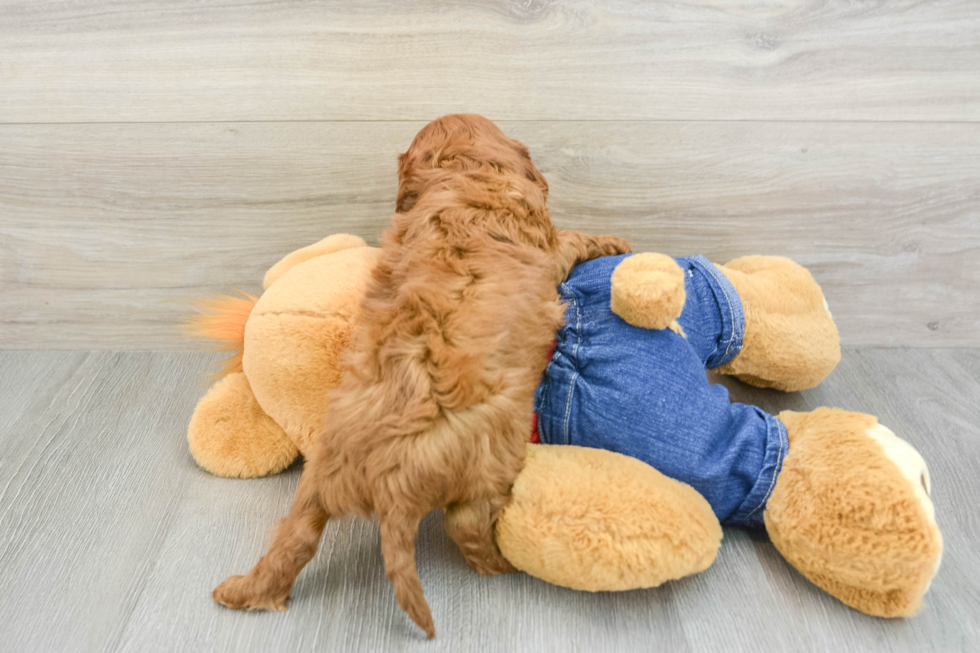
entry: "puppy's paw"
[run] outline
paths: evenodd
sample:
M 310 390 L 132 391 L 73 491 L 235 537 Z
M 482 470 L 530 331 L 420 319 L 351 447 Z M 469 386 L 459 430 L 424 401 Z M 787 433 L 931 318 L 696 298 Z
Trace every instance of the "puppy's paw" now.
M 597 237 L 596 241 L 601 251 L 603 256 L 626 254 L 632 252 L 630 244 L 624 239 L 618 237 L 605 235 Z
M 484 576 L 490 576 L 511 573 L 518 571 L 503 555 L 499 553 L 490 558 L 478 558 L 474 556 L 467 557 L 467 561 L 470 567 L 478 574 Z
M 491 575 L 495 575 L 515 573 L 519 570 L 510 563 L 510 562 L 501 556 L 497 564 L 492 568 Z
M 241 610 L 265 610 L 284 611 L 288 609 L 287 602 L 289 598 L 288 593 L 271 593 L 260 589 L 254 579 L 249 576 L 236 575 L 230 577 L 223 582 L 213 591 L 212 595 L 215 601 L 229 608 Z

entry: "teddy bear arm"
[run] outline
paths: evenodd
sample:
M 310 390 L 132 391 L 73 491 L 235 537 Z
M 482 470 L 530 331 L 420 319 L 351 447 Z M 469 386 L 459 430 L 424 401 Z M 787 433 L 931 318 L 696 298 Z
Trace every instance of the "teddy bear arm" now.
M 929 478 L 925 463 L 914 449 L 869 415 L 822 407 L 809 413 L 783 412 L 777 417 L 787 425 L 790 448 L 763 517 L 771 539 L 782 555 L 808 579 L 849 606 L 869 614 L 885 617 L 911 616 L 919 610 L 924 595 L 940 564 L 943 546 L 929 494 Z
M 271 268 L 267 272 L 263 281 L 263 288 L 267 289 L 284 274 L 295 266 L 310 259 L 344 250 L 366 246 L 365 241 L 357 236 L 345 234 L 335 234 L 325 238 L 318 242 L 295 251 L 285 256 Z
M 707 501 L 691 487 L 667 477 L 641 461 L 610 451 L 567 445 L 529 445 L 526 463 L 513 488 L 511 501 L 502 512 L 496 524 L 496 539 L 502 553 L 514 567 L 554 584 L 586 591 L 611 591 L 651 587 L 707 569 L 714 560 L 722 539 L 722 529 Z
M 233 373 L 216 383 L 199 402 L 192 416 L 188 429 L 188 443 L 195 461 L 206 470 L 218 476 L 237 478 L 253 478 L 276 473 L 288 466 L 298 455 L 297 448 L 275 421 L 262 410 L 255 398 L 248 381 L 243 373 Z
M 732 361 L 712 371 L 734 376 L 751 385 L 789 391 L 796 391 L 816 386 L 835 368 L 840 359 L 839 335 L 828 308 L 821 288 L 806 269 L 787 258 L 774 256 L 746 256 L 717 267 L 731 282 L 740 296 L 745 316 L 745 331 L 741 350 Z
M 684 272 L 672 257 L 657 253 L 642 253 L 624 259 L 614 270 L 611 280 L 611 310 L 633 326 L 649 329 L 670 329 L 683 335 L 683 331 L 677 321 L 683 309 L 686 300 Z

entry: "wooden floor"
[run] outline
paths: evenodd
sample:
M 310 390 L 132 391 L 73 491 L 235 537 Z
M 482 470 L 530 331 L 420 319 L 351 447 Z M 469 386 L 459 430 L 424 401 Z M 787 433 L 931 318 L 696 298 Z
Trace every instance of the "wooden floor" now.
M 420 575 L 437 624 L 438 638 L 429 644 L 397 606 L 384 576 L 376 523 L 351 518 L 328 525 L 319 554 L 300 576 L 288 613 L 239 613 L 216 606 L 208 593 L 226 575 L 244 571 L 256 560 L 275 521 L 287 512 L 298 478 L 298 467 L 272 478 L 248 481 L 219 479 L 197 468 L 187 452 L 184 429 L 214 355 L 183 353 L 0 352 L 0 637 L 4 651 L 403 651 L 850 651 L 969 651 L 980 637 L 980 565 L 975 552 L 980 536 L 980 401 L 980 350 L 846 350 L 841 365 L 820 388 L 791 396 L 728 382 L 734 399 L 753 401 L 771 411 L 833 405 L 871 412 L 919 448 L 931 468 L 934 502 L 947 549 L 921 615 L 905 620 L 882 620 L 854 612 L 811 585 L 783 561 L 764 534 L 727 529 L 719 558 L 707 572 L 653 590 L 592 595 L 558 588 L 521 574 L 485 579 L 470 571 L 433 513 L 423 522 L 418 553 Z

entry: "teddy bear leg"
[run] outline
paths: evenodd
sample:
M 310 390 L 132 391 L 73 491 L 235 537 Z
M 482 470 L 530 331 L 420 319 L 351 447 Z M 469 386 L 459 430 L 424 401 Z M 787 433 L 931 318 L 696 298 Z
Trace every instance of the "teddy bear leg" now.
M 592 591 L 613 591 L 653 587 L 706 569 L 714 560 L 722 539 L 722 527 L 707 501 L 690 486 L 667 477 L 642 461 L 614 452 L 571 445 L 529 444 L 525 465 L 513 487 L 511 500 L 496 522 L 496 540 L 504 556 L 515 567 L 548 582 L 573 589 Z
M 741 350 L 734 359 L 713 371 L 734 376 L 751 385 L 793 391 L 814 387 L 830 373 L 840 360 L 839 335 L 819 286 L 806 269 L 787 258 L 772 256 L 746 256 L 717 267 L 733 284 L 741 299 L 745 316 L 745 332 Z
M 227 376 L 212 387 L 195 408 L 188 429 L 188 441 L 192 455 L 199 465 L 213 474 L 224 477 L 251 478 L 277 473 L 289 465 L 298 455 L 297 448 L 282 429 L 259 407 L 244 373 L 235 373 Z
M 910 616 L 916 613 L 940 563 L 943 545 L 929 496 L 930 484 L 927 467 L 917 451 L 869 415 L 822 407 L 809 413 L 782 412 L 778 417 L 788 427 L 789 451 L 763 517 L 772 542 L 785 558 L 808 579 L 849 606 L 872 615 L 886 617 Z

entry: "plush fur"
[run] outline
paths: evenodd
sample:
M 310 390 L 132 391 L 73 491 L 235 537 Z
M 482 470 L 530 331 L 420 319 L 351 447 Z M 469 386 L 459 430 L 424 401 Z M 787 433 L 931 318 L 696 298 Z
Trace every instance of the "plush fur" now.
M 497 541 L 506 558 L 515 566 L 549 582 L 579 590 L 604 591 L 653 587 L 706 569 L 714 560 L 722 540 L 722 529 L 708 502 L 692 487 L 665 476 L 642 461 L 614 452 L 580 447 L 529 444 L 525 468 L 513 489 L 513 498 L 497 525 Z
M 355 249 L 367 246 L 365 241 L 358 237 L 346 234 L 335 234 L 322 239 L 318 242 L 290 253 L 268 270 L 263 279 L 263 288 L 267 289 L 271 286 L 287 272 L 299 264 L 318 257 L 351 249 Z
M 282 471 L 300 454 L 310 455 L 314 438 L 324 431 L 330 410 L 326 394 L 340 385 L 340 358 L 350 345 L 352 328 L 380 250 L 368 247 L 361 238 L 339 233 L 284 257 L 265 276 L 266 291 L 260 299 L 227 297 L 198 303 L 204 314 L 190 318 L 187 332 L 219 343 L 217 349 L 233 352 L 216 376 L 220 379 L 196 407 L 188 427 L 188 443 L 196 461 L 210 472 L 224 477 L 251 478 Z
M 489 575 L 513 570 L 494 543 L 493 527 L 524 461 L 533 397 L 563 313 L 555 287 L 576 263 L 597 256 L 629 251 L 623 240 L 560 233 L 552 226 L 546 204 L 547 184 L 531 161 L 526 148 L 479 116 L 447 116 L 425 126 L 399 161 L 399 188 L 392 228 L 383 236 L 381 256 L 361 307 L 340 387 L 330 395 L 330 421 L 315 445 L 300 482 L 295 503 L 278 530 L 268 553 L 248 575 L 231 577 L 214 590 L 215 600 L 234 608 L 284 609 L 295 577 L 314 554 L 327 518 L 349 512 L 378 514 L 386 571 L 400 605 L 431 639 L 435 627 L 415 569 L 415 538 L 420 520 L 429 510 L 445 508 L 445 527 L 475 571 Z
M 247 478 L 276 473 L 286 468 L 298 456 L 298 449 L 277 423 L 264 411 L 256 400 L 245 374 L 237 372 L 229 374 L 213 386 L 197 405 L 188 429 L 189 448 L 196 461 L 211 473 L 226 477 Z
M 611 309 L 630 324 L 647 329 L 670 329 L 683 335 L 683 331 L 676 320 L 681 314 L 686 300 L 684 272 L 673 258 L 659 253 L 641 253 L 623 260 L 616 268 L 612 276 Z
M 342 373 L 341 361 L 351 346 L 353 326 L 360 313 L 360 306 L 369 285 L 372 271 L 379 258 L 380 249 L 364 247 L 363 241 L 339 235 L 316 244 L 329 249 L 329 255 L 321 255 L 301 262 L 291 255 L 273 267 L 283 270 L 276 283 L 272 283 L 256 304 L 246 328 L 243 368 L 251 383 L 257 402 L 281 426 L 300 452 L 309 458 L 315 439 L 325 430 L 331 415 L 331 401 L 329 393 L 340 385 Z M 284 263 L 294 262 L 294 266 L 283 271 Z
M 875 416 L 827 408 L 819 408 L 808 413 L 783 412 L 777 417 L 787 425 L 790 448 L 763 517 L 773 545 L 807 578 L 848 605 L 872 615 L 887 617 L 911 616 L 920 610 L 922 599 L 938 567 L 942 551 L 942 537 L 932 515 L 885 450 L 867 432 L 877 424 Z
M 197 302 L 199 314 L 192 316 L 184 326 L 185 331 L 189 337 L 203 338 L 215 343 L 215 349 L 219 351 L 228 351 L 232 354 L 224 361 L 223 368 L 215 374 L 216 379 L 228 374 L 242 372 L 244 342 L 246 324 L 258 299 L 254 296 L 243 292 L 241 297 L 223 296 Z
M 772 256 L 746 256 L 717 267 L 732 283 L 741 298 L 746 323 L 742 349 L 734 360 L 712 371 L 734 376 L 751 385 L 795 392 L 817 386 L 840 362 L 839 334 L 824 300 L 821 288 L 806 269 L 787 258 Z M 680 316 L 686 298 L 683 272 L 672 258 L 659 253 L 643 253 L 624 260 L 613 273 L 612 310 L 629 323 L 644 328 L 660 329 L 667 328 L 683 334 L 675 319 Z
M 840 362 L 839 334 L 824 300 L 822 290 L 808 270 L 787 258 L 772 256 L 746 256 L 734 260 L 718 268 L 731 282 L 742 299 L 746 322 L 742 351 L 732 361 L 713 371 L 734 376 L 751 385 L 773 388 L 784 391 L 796 391 L 816 387 Z

